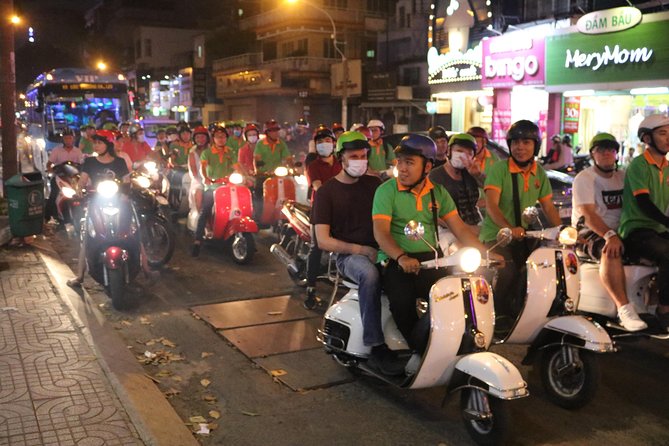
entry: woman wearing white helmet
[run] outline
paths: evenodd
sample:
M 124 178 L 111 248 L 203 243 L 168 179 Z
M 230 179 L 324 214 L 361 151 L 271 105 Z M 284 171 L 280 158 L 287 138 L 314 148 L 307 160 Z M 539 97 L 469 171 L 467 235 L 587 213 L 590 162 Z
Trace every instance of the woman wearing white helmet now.
M 371 134 L 370 144 L 371 148 L 368 160 L 369 166 L 369 173 L 383 177 L 392 175 L 392 167 L 396 164 L 395 155 L 392 147 L 388 144 L 384 142 L 382 136 L 385 130 L 383 122 L 377 119 L 373 119 L 368 122 L 367 127 Z
M 664 329 L 669 332 L 669 218 L 666 214 L 669 204 L 669 162 L 665 156 L 669 151 L 669 117 L 657 114 L 646 117 L 639 125 L 638 136 L 647 147 L 642 156 L 636 157 L 630 164 L 626 172 L 623 196 L 623 207 L 619 231 L 624 240 L 627 254 L 649 259 L 657 263 L 659 270 L 657 277 L 659 294 L 659 304 L 656 311 L 656 316 Z

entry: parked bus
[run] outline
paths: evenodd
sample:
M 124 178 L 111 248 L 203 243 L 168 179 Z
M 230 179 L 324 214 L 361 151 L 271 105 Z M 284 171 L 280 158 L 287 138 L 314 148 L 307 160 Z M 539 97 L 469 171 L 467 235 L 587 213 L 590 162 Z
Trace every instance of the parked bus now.
M 24 118 L 28 126 L 28 134 L 47 154 L 54 147 L 61 143 L 61 132 L 68 127 L 78 132 L 83 124 L 93 124 L 97 129 L 131 119 L 132 115 L 132 102 L 129 97 L 128 81 L 123 74 L 117 73 L 106 74 L 93 70 L 77 68 L 57 68 L 38 76 L 28 88 L 26 94 L 26 110 Z

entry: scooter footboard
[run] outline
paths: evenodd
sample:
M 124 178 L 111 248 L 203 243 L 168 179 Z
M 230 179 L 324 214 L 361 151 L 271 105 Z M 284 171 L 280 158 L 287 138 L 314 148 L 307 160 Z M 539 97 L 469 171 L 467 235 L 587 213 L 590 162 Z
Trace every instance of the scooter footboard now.
M 549 345 L 565 343 L 565 336 L 575 338 L 579 340 L 576 346 L 589 350 L 597 352 L 610 352 L 615 350 L 612 340 L 606 331 L 601 325 L 582 316 L 575 315 L 554 318 L 547 323 L 538 339 L 547 334 L 546 332 L 554 332 L 559 336 L 557 340 L 542 344 L 539 348 L 545 347 Z
M 491 395 L 499 399 L 508 400 L 524 397 L 529 395 L 526 384 L 517 368 L 510 362 L 501 356 L 491 352 L 479 352 L 464 356 L 456 363 L 455 368 L 464 375 L 464 379 L 454 381 L 455 387 L 450 390 L 453 391 L 468 387 L 480 387 Z M 468 378 L 475 378 L 474 382 Z

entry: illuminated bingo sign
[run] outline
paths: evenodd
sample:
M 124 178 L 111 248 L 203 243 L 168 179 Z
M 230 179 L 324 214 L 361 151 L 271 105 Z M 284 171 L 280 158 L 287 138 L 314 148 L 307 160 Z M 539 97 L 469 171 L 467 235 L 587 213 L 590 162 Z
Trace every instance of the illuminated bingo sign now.
M 482 40 L 483 65 L 481 87 L 502 88 L 511 88 L 517 85 L 544 85 L 544 39 L 534 39 L 526 31 L 519 31 L 507 35 Z
M 457 51 L 451 51 L 445 54 L 440 54 L 435 47 L 431 47 L 428 51 L 427 59 L 428 63 L 428 84 L 436 84 L 481 80 L 481 70 L 482 60 L 481 45 L 480 43 L 475 47 L 468 50 L 464 53 Z

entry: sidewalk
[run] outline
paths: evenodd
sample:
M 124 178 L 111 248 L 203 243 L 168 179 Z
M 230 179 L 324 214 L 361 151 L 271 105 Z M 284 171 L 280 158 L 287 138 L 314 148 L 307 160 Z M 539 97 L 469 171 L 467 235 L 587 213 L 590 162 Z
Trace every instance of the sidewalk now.
M 11 445 L 137 445 L 144 444 L 115 394 L 95 355 L 75 326 L 71 315 L 53 287 L 45 266 L 34 248 L 0 249 L 0 444 Z

